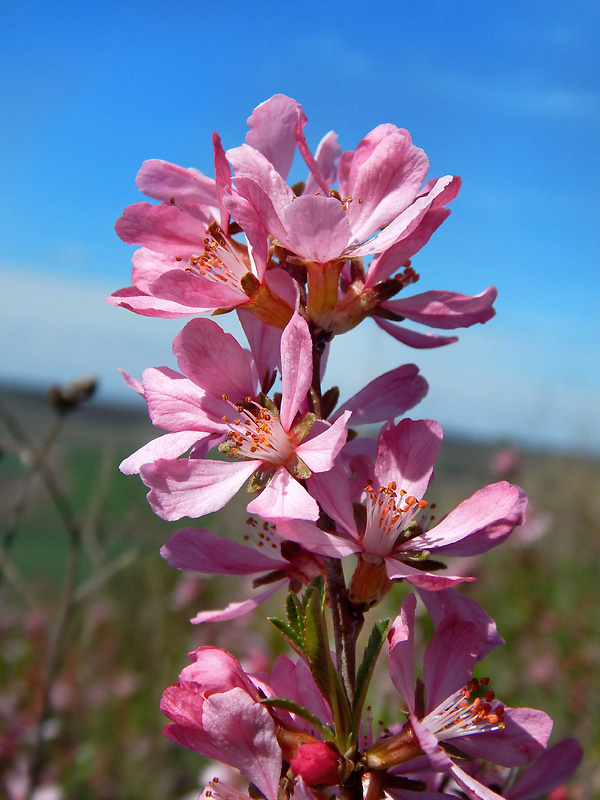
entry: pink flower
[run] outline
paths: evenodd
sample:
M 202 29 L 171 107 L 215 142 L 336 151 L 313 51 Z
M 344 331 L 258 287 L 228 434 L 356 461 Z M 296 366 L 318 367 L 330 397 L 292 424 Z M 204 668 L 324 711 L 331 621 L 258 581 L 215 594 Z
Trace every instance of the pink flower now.
M 521 489 L 505 482 L 489 485 L 478 491 L 433 527 L 426 516 L 428 504 L 423 498 L 432 478 L 434 463 L 441 445 L 442 433 L 439 423 L 429 420 L 413 421 L 407 418 L 396 425 L 386 425 L 380 433 L 374 467 L 374 479 L 365 486 L 361 513 L 357 517 L 344 467 L 340 463 L 326 476 L 312 476 L 307 483 L 309 490 L 336 525 L 335 534 L 300 521 L 278 523 L 277 531 L 280 535 L 298 542 L 313 552 L 339 558 L 355 552 L 360 558 L 350 589 L 354 602 L 368 606 L 378 601 L 388 588 L 391 580 L 404 579 L 422 589 L 436 591 L 468 579 L 462 576 L 441 576 L 427 568 L 439 566 L 429 560 L 440 555 L 471 555 L 481 553 L 502 542 L 524 518 L 527 497 Z
M 255 588 L 268 587 L 245 601 L 230 603 L 224 610 L 199 612 L 191 621 L 195 624 L 233 619 L 251 611 L 280 588 L 288 584 L 290 591 L 297 592 L 319 574 L 326 575 L 321 557 L 309 553 L 293 542 L 284 542 L 276 545 L 267 522 L 258 528 L 255 520 L 247 520 L 255 526 L 255 547 L 249 547 L 220 537 L 205 529 L 188 528 L 174 534 L 161 549 L 161 554 L 172 567 L 206 574 L 257 575 L 253 583 Z
M 305 405 L 306 396 L 312 381 L 312 344 L 306 321 L 296 314 L 282 334 L 280 351 L 282 384 L 281 403 L 279 409 L 263 395 L 257 396 L 253 361 L 236 341 L 211 320 L 193 319 L 174 340 L 174 350 L 182 375 L 166 368 L 144 372 L 143 388 L 153 422 L 171 431 L 138 451 L 120 466 L 124 472 L 138 472 L 150 490 L 148 499 L 155 512 L 164 519 L 173 520 L 186 516 L 199 517 L 222 508 L 247 480 L 252 479 L 251 490 L 258 495 L 247 507 L 250 513 L 281 518 L 318 519 L 318 505 L 299 481 L 313 473 L 329 470 L 345 441 L 350 411 L 346 411 L 332 424 L 307 415 Z M 216 440 L 229 461 L 218 461 L 201 458 Z M 190 459 L 176 458 L 192 447 Z
M 552 721 L 545 713 L 529 708 L 507 709 L 487 689 L 481 696 L 480 687 L 487 685 L 487 679 L 479 681 L 471 677 L 473 668 L 478 658 L 481 630 L 475 625 L 453 616 L 447 617 L 436 629 L 427 647 L 424 658 L 424 702 L 414 683 L 414 617 L 416 597 L 409 594 L 389 633 L 390 672 L 392 680 L 408 707 L 408 721 L 397 733 L 374 744 L 365 755 L 366 765 L 372 769 L 400 770 L 411 774 L 431 767 L 440 772 L 449 773 L 469 797 L 489 798 L 488 789 L 459 767 L 442 745 L 446 743 L 475 758 L 482 758 L 505 767 L 520 766 L 531 762 L 543 752 L 552 728 Z
M 171 721 L 162 732 L 174 742 L 209 758 L 223 762 L 237 769 L 261 791 L 268 800 L 277 800 L 282 762 L 282 754 L 277 739 L 276 725 L 266 707 L 261 704 L 257 687 L 245 673 L 236 659 L 228 653 L 213 647 L 201 647 L 193 653 L 194 663 L 183 669 L 179 677 L 179 683 L 167 688 L 162 695 L 161 710 Z
M 291 281 L 281 270 L 267 275 L 267 242 L 260 231 L 258 236 L 248 224 L 245 229 L 247 244 L 239 242 L 231 236 L 229 215 L 223 204 L 224 196 L 231 183 L 231 173 L 219 138 L 216 132 L 213 136 L 215 179 L 209 178 L 194 168 L 185 168 L 159 160 L 145 161 L 136 179 L 139 190 L 160 202 L 159 206 L 141 202 L 127 207 L 116 225 L 117 234 L 128 244 L 142 245 L 133 255 L 132 285 L 114 293 L 107 301 L 143 315 L 163 317 L 182 317 L 216 310 L 244 307 L 268 323 L 282 329 L 291 317 L 294 308 L 285 300 Z M 257 146 L 279 155 L 278 162 L 290 160 L 289 149 L 295 150 L 295 103 L 284 98 L 293 104 L 294 120 L 290 138 L 285 134 L 286 126 L 281 99 L 273 98 L 250 118 L 249 139 Z M 279 125 L 272 131 L 264 118 L 270 108 L 273 122 Z

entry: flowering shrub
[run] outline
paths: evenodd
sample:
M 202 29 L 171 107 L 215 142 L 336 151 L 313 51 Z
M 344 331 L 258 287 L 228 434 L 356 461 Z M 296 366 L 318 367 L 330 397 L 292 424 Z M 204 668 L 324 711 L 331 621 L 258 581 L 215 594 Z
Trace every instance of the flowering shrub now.
M 572 774 L 581 754 L 571 739 L 559 746 L 555 770 L 547 770 L 551 720 L 542 710 L 506 707 L 474 672 L 480 660 L 501 641 L 493 619 L 454 587 L 471 577 L 445 574 L 445 558 L 478 554 L 504 542 L 525 519 L 526 496 L 508 480 L 485 486 L 437 522 L 425 497 L 443 436 L 433 420 L 399 419 L 422 399 L 429 387 L 414 364 L 402 365 L 381 376 L 340 406 L 337 388 L 324 389 L 327 355 L 334 339 L 370 318 L 399 342 L 417 349 L 451 344 L 457 337 L 415 331 L 401 324 L 407 320 L 445 331 L 487 322 L 494 314 L 494 286 L 469 296 L 446 290 L 404 295 L 419 277 L 409 262 L 451 212 L 447 207 L 461 187 L 457 176 L 428 179 L 428 160 L 406 131 L 385 123 L 367 134 L 353 151 L 342 151 L 331 131 L 312 154 L 304 135 L 306 116 L 296 101 L 278 94 L 253 111 L 244 144 L 225 152 L 217 133 L 213 137 L 215 178 L 157 160 L 146 162 L 138 174 L 138 187 L 159 204 L 139 203 L 127 208 L 115 227 L 123 241 L 140 246 L 133 256 L 132 285 L 114 293 L 108 302 L 147 316 L 192 317 L 172 344 L 180 372 L 164 367 L 147 369 L 139 382 L 125 373 L 126 382 L 145 398 L 152 422 L 167 432 L 126 458 L 120 469 L 142 476 L 152 509 L 163 519 L 199 518 L 224 507 L 244 485 L 250 495 L 247 511 L 259 518 L 255 546 L 226 541 L 202 528 L 186 528 L 170 538 L 161 553 L 173 567 L 204 573 L 255 576 L 259 594 L 221 610 L 199 613 L 193 622 L 228 620 L 250 611 L 279 587 L 288 586 L 285 614 L 269 620 L 294 652 L 294 659 L 280 655 L 268 673 L 249 670 L 222 648 L 201 646 L 163 697 L 167 737 L 240 773 L 233 785 L 214 779 L 204 791 L 205 797 L 300 798 L 307 800 L 336 796 L 352 800 L 414 797 L 524 798 L 547 794 Z M 391 680 L 400 697 L 390 727 L 373 726 L 366 696 L 377 698 L 376 664 L 387 639 Z M 405 595 L 396 619 L 375 621 L 364 647 L 357 644 L 365 619 L 397 583 Z M 430 615 L 434 631 L 423 655 L 422 678 L 414 679 L 417 594 Z M 247 348 L 200 313 L 220 314 L 236 310 L 247 339 Z M 306 162 L 307 180 L 290 186 L 287 181 L 296 152 Z M 384 422 L 377 442 L 356 436 L 357 426 Z M 515 769 L 533 765 L 514 782 Z

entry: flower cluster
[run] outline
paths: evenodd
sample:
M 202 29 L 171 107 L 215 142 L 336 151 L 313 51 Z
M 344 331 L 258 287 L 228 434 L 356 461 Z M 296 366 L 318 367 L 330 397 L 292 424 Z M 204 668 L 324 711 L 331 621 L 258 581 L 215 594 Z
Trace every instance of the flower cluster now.
M 444 290 L 405 295 L 420 278 L 410 262 L 450 213 L 448 206 L 461 187 L 458 177 L 428 178 L 428 159 L 405 130 L 384 123 L 367 134 L 353 150 L 342 151 L 333 132 L 326 134 L 312 153 L 305 136 L 306 116 L 296 101 L 279 94 L 253 110 L 244 144 L 225 152 L 218 134 L 213 134 L 214 178 L 159 160 L 145 162 L 136 178 L 139 189 L 159 204 L 144 202 L 127 207 L 115 228 L 125 242 L 141 246 L 133 255 L 132 285 L 114 293 L 107 301 L 148 317 L 191 317 L 172 344 L 179 371 L 164 366 L 145 370 L 140 381 L 124 373 L 125 381 L 145 399 L 152 423 L 165 432 L 121 463 L 122 472 L 140 474 L 153 511 L 165 520 L 197 519 L 222 508 L 246 485 L 250 518 L 245 542 L 225 540 L 205 528 L 188 527 L 173 535 L 160 551 L 171 566 L 186 571 L 254 577 L 252 595 L 218 610 L 200 612 L 191 622 L 224 621 L 248 613 L 282 586 L 288 589 L 285 618 L 271 620 L 296 655 L 278 657 L 269 673 L 248 673 L 232 654 L 214 647 L 200 647 L 161 701 L 169 739 L 236 770 L 247 784 L 211 781 L 204 797 L 319 800 L 334 795 L 353 800 L 414 797 L 524 798 L 544 794 L 570 776 L 581 756 L 577 743 L 567 740 L 550 760 L 546 747 L 553 723 L 541 710 L 505 707 L 488 687 L 488 678 L 474 676 L 479 661 L 502 641 L 489 615 L 454 587 L 472 577 L 446 573 L 446 558 L 479 554 L 503 542 L 525 520 L 526 494 L 506 480 L 485 486 L 437 521 L 429 490 L 443 435 L 438 422 L 403 417 L 426 395 L 429 386 L 415 364 L 403 364 L 378 377 L 341 404 L 336 386 L 324 390 L 327 356 L 333 340 L 369 318 L 398 341 L 417 350 L 451 344 L 457 337 L 413 330 L 405 320 L 445 331 L 487 322 L 494 314 L 494 286 L 470 296 Z M 375 665 L 387 639 L 391 680 L 400 697 L 387 725 L 373 726 L 366 702 Z M 397 619 L 376 621 L 357 667 L 358 638 L 366 616 L 397 583 L 407 589 Z M 423 655 L 422 676 L 415 685 L 415 610 L 418 599 L 429 613 L 435 630 Z M 205 315 L 236 311 L 248 342 L 242 344 Z M 357 435 L 357 427 L 381 423 L 378 440 Z M 288 184 L 289 174 L 303 162 L 304 180 Z M 515 782 L 515 769 L 531 765 Z

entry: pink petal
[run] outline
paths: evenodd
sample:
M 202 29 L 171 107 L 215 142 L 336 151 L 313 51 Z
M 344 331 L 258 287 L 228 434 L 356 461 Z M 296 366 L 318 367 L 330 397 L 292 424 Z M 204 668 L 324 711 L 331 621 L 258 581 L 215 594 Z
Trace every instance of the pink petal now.
M 414 629 L 416 602 L 415 594 L 409 594 L 403 601 L 399 615 L 395 618 L 388 634 L 389 650 L 389 662 L 390 676 L 395 687 L 405 700 L 411 712 L 414 712 L 415 693 L 414 672 Z
M 340 201 L 333 197 L 302 195 L 286 208 L 283 219 L 287 234 L 284 242 L 288 248 L 302 258 L 324 265 L 341 257 L 351 236 L 347 218 Z
M 504 718 L 505 726 L 502 730 L 461 737 L 456 743 L 466 753 L 478 758 L 484 758 L 502 766 L 509 767 L 521 766 L 529 763 L 541 755 L 547 744 L 553 726 L 552 719 L 542 711 L 529 708 L 505 708 Z
M 139 473 L 142 466 L 154 462 L 159 459 L 175 459 L 182 455 L 201 439 L 209 436 L 210 434 L 186 430 L 181 432 L 169 433 L 150 441 L 120 463 L 119 467 L 120 471 L 127 475 Z
M 445 554 L 454 555 L 473 555 L 481 553 L 504 540 L 511 532 L 514 526 L 524 520 L 524 509 L 526 498 L 523 491 L 518 487 L 504 481 L 489 485 L 477 491 L 468 499 L 464 501 L 436 526 L 418 537 L 419 547 L 430 550 L 442 549 Z M 463 545 L 453 545 L 463 541 Z
M 230 334 L 224 332 L 217 323 L 212 320 L 200 318 L 191 320 L 175 338 L 173 348 L 180 369 L 195 383 L 207 392 L 220 398 L 226 393 L 234 404 L 256 392 L 248 356 L 236 339 Z
M 212 646 L 201 646 L 189 654 L 192 663 L 183 668 L 179 676 L 180 683 L 196 683 L 203 693 L 225 692 L 235 688 L 241 688 L 256 701 L 258 697 L 256 687 L 245 672 L 237 658 L 225 650 Z
M 481 632 L 481 638 L 478 650 L 478 661 L 483 658 L 496 647 L 504 643 L 504 639 L 499 636 L 495 622 L 475 601 L 451 588 L 443 591 L 426 591 L 419 589 L 418 593 L 423 601 L 434 624 L 437 628 L 446 616 L 454 615 L 465 621 L 475 624 Z
M 140 245 L 168 256 L 186 259 L 193 255 L 200 255 L 204 248 L 203 240 L 206 234 L 206 226 L 189 214 L 182 211 L 175 206 L 166 204 L 154 205 L 142 202 L 127 207 L 115 225 L 115 229 L 120 238 L 127 243 Z
M 549 795 L 552 790 L 561 786 L 569 780 L 579 765 L 583 757 L 583 751 L 576 739 L 569 738 L 561 741 L 541 754 L 530 767 L 521 774 L 506 794 L 508 800 L 532 800 Z
M 249 302 L 248 296 L 237 286 L 191 274 L 182 268 L 167 271 L 150 284 L 150 291 L 154 295 L 190 308 L 190 313 L 202 313 L 220 308 L 234 307 Z
M 189 621 L 193 624 L 199 624 L 207 622 L 214 622 L 227 621 L 244 615 L 252 611 L 286 584 L 287 579 L 270 586 L 264 591 L 245 601 L 230 603 L 225 609 L 200 612 Z
M 296 101 L 282 94 L 277 94 L 259 105 L 247 120 L 249 129 L 244 142 L 262 153 L 270 162 L 283 178 L 287 178 L 294 157 L 296 146 L 296 139 L 295 135 L 297 115 L 301 109 Z
M 428 210 L 415 229 L 408 235 L 373 259 L 369 265 L 365 282 L 365 287 L 372 287 L 377 283 L 390 277 L 402 268 L 406 261 L 414 256 L 429 240 L 432 234 L 450 214 L 450 210 L 445 208 Z
M 334 423 L 313 437 L 305 439 L 296 449 L 297 454 L 307 465 L 312 472 L 325 472 L 331 469 L 338 454 L 346 441 L 348 420 L 351 415 L 351 411 L 345 411 Z M 323 426 L 323 421 L 317 421 L 311 432 L 317 430 Z
M 472 326 L 473 324 L 486 322 L 495 315 L 493 304 L 497 296 L 497 291 L 494 285 L 475 296 L 471 296 L 449 291 L 430 291 L 404 299 L 386 301 L 382 307 L 416 322 L 440 329 L 453 329 Z
M 280 414 L 281 424 L 285 431 L 289 431 L 296 415 L 307 394 L 312 382 L 312 341 L 306 320 L 296 312 L 281 335 L 281 361 L 282 397 Z
M 215 212 L 218 207 L 218 198 L 214 179 L 207 177 L 195 168 L 185 168 L 162 160 L 152 159 L 144 162 L 136 178 L 136 184 L 140 191 L 150 197 L 175 205 L 203 222 L 206 228 L 215 217 Z
M 397 340 L 408 346 L 418 349 L 428 349 L 447 345 L 459 341 L 457 336 L 447 337 L 431 334 L 424 334 L 404 328 L 396 323 L 374 315 L 373 318 L 376 324 Z
M 503 800 L 503 797 L 482 784 L 459 767 L 453 761 L 450 770 L 454 778 L 469 800 Z
M 296 127 L 295 131 L 298 148 L 309 169 L 309 173 L 313 183 L 316 185 L 316 190 L 321 192 L 327 197 L 331 184 L 325 178 L 316 159 L 312 154 L 309 148 L 304 135 L 303 129 L 307 119 L 303 112 L 300 109 L 297 114 Z M 312 194 L 313 192 L 307 191 L 305 186 L 305 194 Z
M 154 463 L 143 466 L 140 471 L 142 480 L 151 490 L 148 494 L 148 501 L 156 514 L 163 519 L 171 521 L 180 519 L 185 516 L 196 518 L 223 508 L 250 476 L 255 472 L 259 462 L 254 461 L 230 462 L 190 459 L 168 460 L 160 459 Z
M 339 459 L 332 467 L 332 469 L 324 473 L 314 473 L 307 479 L 307 487 L 310 493 L 317 501 L 321 507 L 335 522 L 338 528 L 348 533 L 358 541 L 360 540 L 354 516 L 353 504 L 353 498 L 350 491 L 350 485 L 343 465 Z M 361 494 L 366 482 L 366 478 L 360 489 Z
M 154 425 L 170 431 L 195 431 L 223 433 L 228 430 L 221 417 L 232 410 L 220 397 L 216 398 L 209 395 L 182 374 L 166 367 L 145 369 L 142 377 L 145 397 L 148 407 L 150 417 Z
M 341 148 L 337 141 L 337 134 L 331 131 L 325 135 L 319 144 L 315 153 L 315 159 L 322 181 L 329 187 L 334 185 L 336 174 L 336 164 L 341 152 Z M 311 171 L 307 179 L 304 194 L 316 194 L 321 188 L 315 177 Z
M 144 247 L 140 247 L 133 253 L 132 260 L 132 285 L 146 293 L 151 293 L 150 286 L 154 281 L 166 272 L 180 267 L 180 262 L 176 262 L 174 257 L 155 252 Z
M 349 175 L 348 184 L 343 193 L 354 198 L 349 207 L 348 215 L 354 241 L 361 241 L 389 224 L 413 202 L 427 174 L 429 163 L 423 150 L 414 146 L 407 131 L 400 129 L 393 130 L 388 126 L 379 126 L 362 140 L 356 148 Z
M 278 796 L 279 782 L 282 765 L 281 751 L 277 741 L 275 725 L 269 713 L 265 707 L 255 702 L 241 689 L 234 689 L 226 693 L 210 695 L 204 703 L 202 715 L 202 723 L 214 746 L 217 760 L 222 761 L 236 768 L 262 792 L 268 800 L 276 800 Z
M 392 556 L 385 557 L 387 575 L 390 580 L 405 580 L 416 588 L 432 592 L 446 590 L 462 582 L 475 580 L 475 578 L 462 576 L 454 576 L 443 573 L 431 573 L 411 567 L 405 563 L 396 559 Z
M 250 179 L 270 201 L 276 213 L 280 215 L 287 206 L 292 203 L 295 197 L 293 190 L 288 186 L 280 173 L 262 153 L 247 144 L 226 151 L 227 157 L 234 169 L 234 182 L 240 193 L 246 197 L 246 189 L 251 185 L 247 183 L 239 184 L 239 178 Z M 294 147 L 295 145 L 295 132 L 294 134 Z M 244 186 L 244 191 L 239 187 Z
M 445 619 L 437 627 L 426 649 L 424 659 L 424 676 L 427 695 L 427 704 L 426 713 L 430 712 L 445 700 L 468 683 L 472 676 L 478 653 L 478 647 L 482 635 L 477 626 L 453 616 Z
M 129 375 L 124 369 L 118 367 L 118 371 L 121 373 L 124 382 L 127 386 L 135 391 L 143 397 L 144 397 L 144 389 L 142 383 L 138 380 Z
M 343 411 L 348 410 L 352 411 L 351 426 L 380 422 L 391 419 L 404 413 L 413 407 L 425 397 L 429 388 L 426 379 L 419 374 L 419 368 L 413 364 L 406 364 L 384 374 L 373 381 L 337 409 L 330 421 L 337 419 Z
M 174 568 L 209 574 L 247 575 L 275 570 L 288 567 L 288 562 L 281 558 L 270 557 L 254 549 L 216 535 L 205 529 L 195 528 L 187 528 L 172 535 L 160 551 L 162 557 Z
M 393 481 L 397 483 L 398 490 L 402 489 L 418 499 L 422 499 L 431 481 L 434 463 L 439 453 L 442 441 L 442 430 L 438 423 L 432 420 L 418 420 L 404 419 L 395 426 L 385 426 L 380 433 L 375 468 L 375 479 L 381 487 Z
M 317 686 L 308 665 L 302 659 L 295 662 L 285 656 L 281 655 L 275 660 L 269 682 L 275 696 L 284 697 L 294 700 L 306 708 L 323 722 L 331 724 L 333 721 L 330 707 Z M 296 718 L 296 723 L 304 726 L 300 719 Z
M 277 534 L 283 538 L 300 544 L 305 550 L 325 556 L 340 558 L 359 552 L 361 548 L 359 543 L 343 536 L 323 531 L 307 520 L 277 520 Z
M 143 316 L 155 317 L 168 319 L 186 317 L 194 313 L 200 313 L 199 310 L 187 307 L 142 293 L 134 287 L 126 287 L 105 298 L 106 302 L 114 306 L 121 307 Z
M 419 197 L 410 205 L 400 213 L 381 231 L 373 236 L 363 243 L 352 248 L 352 254 L 356 256 L 373 254 L 383 252 L 405 238 L 412 234 L 438 198 L 454 195 L 458 179 L 454 176 L 446 176 L 437 181 L 435 185 L 427 195 Z
M 317 504 L 314 500 L 295 478 L 283 467 L 279 467 L 271 480 L 255 499 L 247 505 L 247 511 L 268 520 L 284 520 L 297 519 L 314 520 L 318 519 L 319 511 Z
M 231 169 L 226 157 L 219 135 L 214 131 L 212 136 L 215 170 L 215 181 L 219 205 L 220 221 L 223 232 L 227 235 L 229 226 L 229 217 L 224 205 L 225 192 L 231 188 Z

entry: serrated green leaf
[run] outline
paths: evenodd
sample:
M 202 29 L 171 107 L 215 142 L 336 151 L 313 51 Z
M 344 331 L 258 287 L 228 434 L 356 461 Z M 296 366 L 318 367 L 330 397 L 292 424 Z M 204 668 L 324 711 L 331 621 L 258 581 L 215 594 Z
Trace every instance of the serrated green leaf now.
M 365 700 L 373 671 L 389 628 L 390 621 L 386 619 L 376 622 L 372 630 L 364 652 L 362 661 L 357 672 L 356 688 L 354 693 L 353 708 L 354 728 L 357 729 L 361 718 Z
M 313 714 L 309 710 L 292 700 L 286 698 L 276 697 L 274 698 L 266 698 L 260 701 L 262 704 L 270 707 L 280 708 L 296 715 L 302 718 L 308 722 L 316 729 L 327 739 L 333 737 L 333 732 L 331 728 L 323 723 Z
M 305 597 L 306 603 L 304 625 L 304 635 L 306 651 L 309 660 L 311 671 L 319 688 L 326 698 L 331 695 L 331 682 L 330 678 L 331 664 L 330 647 L 325 622 L 323 617 L 320 593 L 317 587 L 313 585 L 306 590 Z
M 268 619 L 280 633 L 284 639 L 292 649 L 304 658 L 306 658 L 306 655 L 304 642 L 292 628 L 280 619 L 276 618 L 268 618 Z
M 297 632 L 303 642 L 304 636 L 304 632 L 303 611 L 300 602 L 294 593 L 290 592 L 287 596 L 286 601 L 286 610 L 289 626 Z

